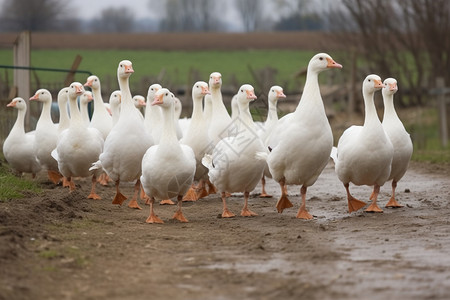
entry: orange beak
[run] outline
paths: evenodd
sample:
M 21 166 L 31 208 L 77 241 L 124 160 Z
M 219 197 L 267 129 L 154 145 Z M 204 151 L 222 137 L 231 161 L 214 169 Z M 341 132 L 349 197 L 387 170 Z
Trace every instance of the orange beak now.
M 208 88 L 209 87 L 202 87 L 202 95 L 204 95 L 211 94 L 211 93 Z
M 392 91 L 396 91 L 398 90 L 397 83 L 392 83 L 390 84 L 389 85 L 389 90 Z
M 214 84 L 220 83 L 220 81 L 221 77 L 217 76 L 213 76 L 214 82 Z
M 380 81 L 382 80 L 376 80 L 375 78 L 374 83 L 374 87 L 377 88 L 383 88 L 384 86 L 384 84 Z
M 93 98 L 92 94 L 88 94 L 88 100 L 91 101 L 93 100 Z
M 337 63 L 332 59 L 330 58 L 326 58 L 328 63 L 327 66 L 327 68 L 342 68 L 343 66 L 341 64 Z
M 12 101 L 6 105 L 8 106 L 6 107 L 16 107 L 17 103 L 17 101 Z
M 134 73 L 134 71 L 131 64 L 129 65 L 125 65 L 125 73 Z
M 29 100 L 38 100 L 39 98 L 38 93 L 35 94 L 35 95 L 29 98 Z
M 84 85 L 84 86 L 91 87 L 92 87 L 93 80 L 88 80 Z
M 277 98 L 286 98 L 286 95 L 282 92 L 284 91 L 278 91 L 277 94 Z
M 82 94 L 84 91 L 83 87 L 78 85 L 75 86 L 76 91 L 76 95 L 78 95 L 78 96 Z
M 146 102 L 141 99 L 141 100 L 138 101 L 139 105 L 142 106 L 146 106 Z
M 255 95 L 253 90 L 248 90 L 246 91 L 247 97 L 247 99 L 253 99 L 251 100 L 257 99 L 257 96 Z
M 164 103 L 163 100 L 163 94 L 159 94 L 161 95 L 155 97 L 155 99 L 151 104 L 152 106 L 157 105 L 163 104 Z

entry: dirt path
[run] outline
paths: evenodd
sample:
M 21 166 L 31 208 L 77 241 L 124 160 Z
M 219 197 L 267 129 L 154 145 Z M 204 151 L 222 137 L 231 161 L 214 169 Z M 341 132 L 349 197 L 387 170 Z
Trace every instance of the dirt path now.
M 301 299 L 448 299 L 450 292 L 450 169 L 446 166 L 431 166 L 413 163 L 398 187 L 398 200 L 406 206 L 399 209 L 385 209 L 383 214 L 369 214 L 362 212 L 348 214 L 344 189 L 338 180 L 331 165 L 327 167 L 315 185 L 308 189 L 307 206 L 315 218 L 310 221 L 296 220 L 295 216 L 299 202 L 299 187 L 289 187 L 290 199 L 296 205 L 279 215 L 275 209 L 276 197 L 269 199 L 252 198 L 249 205 L 260 216 L 251 218 L 220 219 L 221 203 L 218 195 L 211 195 L 195 203 L 185 204 L 184 214 L 191 221 L 186 224 L 169 221 L 176 208 L 172 206 L 158 206 L 156 213 L 167 223 L 159 225 L 151 225 L 144 222 L 148 214 L 148 206 L 141 211 L 111 205 L 114 188 L 101 186 L 99 193 L 104 200 L 96 201 L 84 199 L 89 189 L 89 182 L 80 182 L 80 188 L 71 194 L 62 188 L 43 183 L 45 194 L 0 204 L 0 299 Z M 231 210 L 238 214 L 243 203 L 241 195 L 234 195 L 229 204 Z M 354 196 L 366 199 L 370 194 L 369 187 L 353 187 Z M 382 206 L 389 198 L 390 186 L 384 185 L 380 199 Z M 278 185 L 271 180 L 268 191 L 279 196 Z M 123 187 L 126 194 L 131 195 L 132 185 Z

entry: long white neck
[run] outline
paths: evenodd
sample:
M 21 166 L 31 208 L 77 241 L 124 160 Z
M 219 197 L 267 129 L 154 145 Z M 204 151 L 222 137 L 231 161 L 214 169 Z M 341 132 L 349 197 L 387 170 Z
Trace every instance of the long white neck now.
M 88 107 L 88 103 L 80 103 L 80 111 L 84 126 L 88 126 L 90 122 L 89 115 Z
M 268 112 L 266 121 L 272 122 L 276 122 L 278 120 L 277 107 L 277 100 L 273 101 L 272 102 L 269 98 L 268 105 Z
M 68 127 L 70 123 L 70 119 L 68 114 L 67 105 L 67 100 L 60 100 L 59 102 L 58 100 L 59 114 L 59 128 L 66 128 Z
M 393 100 L 394 96 L 393 94 L 389 94 L 387 95 L 383 95 L 384 110 L 383 119 L 383 123 L 386 121 L 393 120 L 397 120 L 399 119 L 394 106 L 394 102 Z
M 37 128 L 40 124 L 50 123 L 54 124 L 51 118 L 51 101 L 45 102 L 43 102 L 43 104 L 41 114 L 37 124 Z
M 122 98 L 121 105 L 121 111 L 119 119 L 128 112 L 132 111 L 136 113 L 138 112 L 135 108 L 132 98 L 129 86 L 129 77 L 120 77 L 119 75 L 119 85 L 121 93 Z
M 99 83 L 98 86 L 94 87 L 92 87 L 93 98 L 94 104 L 94 115 L 99 114 L 109 115 L 108 111 L 107 111 L 105 105 L 104 107 L 104 102 L 101 93 L 101 87 Z
M 24 121 L 26 113 L 26 109 L 20 109 L 19 108 L 17 117 L 12 129 L 11 128 L 10 134 L 14 133 L 15 134 L 25 134 L 24 123 Z
M 204 121 L 203 111 L 202 106 L 202 100 L 203 96 L 201 95 L 196 95 L 198 96 L 193 96 L 193 109 L 191 118 L 191 122 L 197 123 L 197 124 Z
M 77 98 L 76 96 L 74 97 L 69 96 L 69 106 L 71 114 L 70 125 L 70 127 L 76 127 L 82 124 L 83 124 L 82 116 L 77 104 Z
M 369 92 L 363 91 L 364 100 L 365 108 L 365 116 L 364 127 L 365 127 L 372 124 L 381 124 L 377 114 L 376 109 L 374 102 L 374 92 Z
M 160 140 L 160 145 L 165 144 L 174 144 L 172 143 L 178 144 L 178 141 L 175 127 L 174 118 L 174 107 L 172 103 L 171 107 L 161 107 L 162 114 L 163 118 L 163 125 L 162 132 Z
M 296 109 L 296 112 L 300 112 L 304 110 L 302 107 L 306 107 L 313 106 L 325 115 L 325 111 L 323 103 L 320 92 L 319 84 L 318 79 L 318 72 L 308 70 L 305 84 L 303 92 L 299 103 Z M 315 110 L 309 109 L 308 112 L 312 112 Z
M 212 106 L 213 114 L 217 114 L 217 113 L 221 114 L 225 114 L 225 112 L 228 116 L 228 112 L 223 102 L 222 95 L 220 88 L 221 87 L 212 87 L 211 90 L 211 94 Z
M 239 125 L 239 132 L 250 129 L 251 131 L 256 132 L 256 128 L 251 115 L 250 113 L 249 104 L 248 102 L 244 103 L 238 103 L 239 109 L 239 116 L 237 117 L 240 122 L 238 123 Z M 246 126 L 241 126 L 244 125 Z

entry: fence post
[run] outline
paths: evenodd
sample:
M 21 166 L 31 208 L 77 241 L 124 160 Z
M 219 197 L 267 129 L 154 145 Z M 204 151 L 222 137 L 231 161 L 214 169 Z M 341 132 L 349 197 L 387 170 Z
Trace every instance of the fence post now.
M 436 84 L 438 101 L 439 123 L 439 124 L 441 143 L 443 147 L 446 147 L 448 143 L 448 137 L 447 116 L 446 97 L 444 89 L 445 85 L 445 83 L 444 78 L 440 77 L 436 79 Z
M 21 66 L 30 67 L 30 48 L 31 40 L 29 31 L 22 31 L 18 36 L 14 44 L 13 50 L 14 54 L 14 66 Z M 14 81 L 13 88 L 17 89 L 17 93 L 14 97 L 18 96 L 26 100 L 30 98 L 30 70 L 24 70 L 14 69 Z M 25 118 L 25 128 L 29 130 L 30 110 L 31 109 L 27 109 L 27 114 Z

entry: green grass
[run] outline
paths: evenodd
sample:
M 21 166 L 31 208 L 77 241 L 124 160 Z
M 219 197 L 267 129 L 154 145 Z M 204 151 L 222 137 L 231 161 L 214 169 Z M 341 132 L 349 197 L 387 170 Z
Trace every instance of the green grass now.
M 40 193 L 41 189 L 38 184 L 28 179 L 19 177 L 13 174 L 12 173 L 9 168 L 8 165 L 3 163 L 3 157 L 0 166 L 0 202 L 18 198 L 24 197 L 26 193 Z
M 305 67 L 314 53 L 307 51 L 295 51 L 289 50 L 283 51 L 261 50 L 226 51 L 201 51 L 197 52 L 175 51 L 98 50 L 78 50 L 33 50 L 31 54 L 31 62 L 33 67 L 62 68 L 69 69 L 77 53 L 83 57 L 79 70 L 88 70 L 102 79 L 108 77 L 115 79 L 118 62 L 124 59 L 132 61 L 135 72 L 131 80 L 131 84 L 138 82 L 147 77 L 155 77 L 163 71 L 167 75 L 163 78 L 174 84 L 192 84 L 190 73 L 194 69 L 204 81 L 208 81 L 210 73 L 217 71 L 222 73 L 224 84 L 234 77 L 239 84 L 248 83 L 253 84 L 255 83 L 248 66 L 256 70 L 270 66 L 278 70 L 274 84 L 284 85 L 285 89 L 291 89 L 295 88 L 294 74 Z M 50 82 L 62 82 L 65 77 L 65 73 L 59 73 L 35 71 L 41 83 Z M 12 50 L 0 49 L 0 64 L 9 65 L 13 64 Z M 84 73 L 75 76 L 76 81 L 84 83 L 87 77 Z

